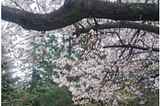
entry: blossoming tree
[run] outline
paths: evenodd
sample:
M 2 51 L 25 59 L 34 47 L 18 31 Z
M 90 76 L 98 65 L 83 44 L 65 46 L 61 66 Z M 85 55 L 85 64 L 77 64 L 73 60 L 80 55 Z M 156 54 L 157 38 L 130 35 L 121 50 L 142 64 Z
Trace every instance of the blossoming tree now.
M 13 61 L 13 59 L 21 60 L 22 63 L 19 63 L 21 70 L 29 70 L 25 68 L 30 66 L 30 69 L 37 67 L 36 62 L 45 61 L 55 64 L 57 68 L 52 70 L 58 74 L 50 75 L 50 79 L 62 86 L 63 85 L 67 86 L 72 93 L 73 97 L 72 99 L 75 104 L 96 104 L 106 105 L 104 104 L 113 105 L 118 105 L 118 101 L 129 101 L 134 100 L 137 98 L 141 98 L 138 103 L 146 104 L 143 100 L 147 101 L 145 95 L 144 90 L 153 89 L 157 87 L 155 82 L 158 80 L 159 72 L 158 74 L 159 66 L 159 46 L 158 42 L 159 38 L 158 34 L 159 32 L 158 24 L 159 26 L 158 17 L 158 4 L 156 0 L 139 0 L 135 1 L 117 0 L 104 1 L 100 0 L 50 0 L 44 1 L 33 0 L 25 1 L 15 0 L 2 1 L 2 5 L 2 28 L 2 34 L 6 40 L 2 41 L 5 47 L 4 48 Z M 23 45 L 27 42 L 35 42 L 46 45 L 52 43 L 51 47 L 55 47 L 64 49 L 58 57 L 58 59 L 54 49 L 43 46 L 38 50 L 36 51 L 37 59 L 28 59 L 27 57 L 33 49 L 31 47 L 24 49 Z M 64 39 L 68 42 L 61 44 L 59 43 L 50 42 L 46 36 L 47 33 L 57 33 L 57 32 L 63 35 Z M 50 54 L 51 59 L 41 55 L 45 53 Z M 21 41 L 15 44 L 16 39 L 21 39 Z M 42 71 L 46 71 L 43 68 Z

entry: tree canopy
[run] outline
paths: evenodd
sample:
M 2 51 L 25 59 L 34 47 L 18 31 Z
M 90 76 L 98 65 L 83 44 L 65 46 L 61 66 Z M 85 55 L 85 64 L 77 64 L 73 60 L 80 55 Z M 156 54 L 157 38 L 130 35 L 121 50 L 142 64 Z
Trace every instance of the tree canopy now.
M 2 24 L 2 47 L 6 61 L 10 63 L 10 67 L 17 67 L 15 68 L 10 68 L 10 71 L 17 70 L 25 74 L 23 82 L 26 88 L 22 90 L 17 89 L 16 93 L 24 92 L 21 99 L 14 98 L 10 101 L 25 101 L 25 105 L 32 105 L 36 104 L 43 105 L 50 103 L 55 105 L 84 105 L 89 106 L 122 105 L 134 106 L 135 105 L 143 105 L 147 106 L 154 105 L 158 105 L 159 94 L 158 96 L 159 68 L 159 1 L 157 0 L 46 0 L 7 0 L 2 2 L 2 10 L 1 14 Z M 2 103 L 11 103 L 8 98 Z M 13 91 L 7 91 L 8 94 Z M 42 95 L 41 91 L 45 91 Z M 65 101 L 62 104 L 61 101 Z

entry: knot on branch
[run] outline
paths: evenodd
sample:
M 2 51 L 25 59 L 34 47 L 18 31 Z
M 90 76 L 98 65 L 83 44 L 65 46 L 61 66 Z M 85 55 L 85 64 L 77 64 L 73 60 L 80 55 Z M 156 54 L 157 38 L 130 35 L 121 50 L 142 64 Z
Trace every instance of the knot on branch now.
M 75 0 L 65 0 L 64 5 L 65 6 L 69 7 L 72 6 Z
M 76 4 L 77 3 L 81 5 L 82 7 L 87 8 L 90 10 L 92 10 L 93 4 L 95 4 L 99 1 L 97 0 L 65 0 L 64 5 L 66 6 L 70 6 L 74 4 L 72 3 Z
M 65 0 L 64 4 L 67 5 L 65 4 L 69 4 L 75 1 L 76 0 Z
M 91 10 L 92 10 L 93 3 L 94 4 L 95 4 L 99 1 L 97 0 L 86 0 L 85 3 L 86 1 L 86 5 L 90 11 Z

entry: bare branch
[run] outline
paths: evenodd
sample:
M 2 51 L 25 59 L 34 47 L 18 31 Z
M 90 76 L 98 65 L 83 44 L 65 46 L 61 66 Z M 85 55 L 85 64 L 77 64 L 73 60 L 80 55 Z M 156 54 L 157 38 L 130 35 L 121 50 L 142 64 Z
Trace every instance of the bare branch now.
M 146 48 L 138 46 L 126 45 L 111 45 L 109 46 L 105 46 L 102 48 L 118 48 L 116 47 L 120 48 L 118 47 L 125 48 L 131 48 L 143 50 L 150 50 L 150 48 Z M 159 52 L 159 49 L 157 48 L 152 48 L 151 51 Z
M 135 29 L 144 30 L 149 32 L 153 32 L 154 33 L 159 34 L 159 27 L 158 27 L 151 25 L 140 23 L 136 23 L 124 21 L 119 21 L 121 22 L 111 23 L 99 24 L 95 26 L 91 26 L 86 28 L 81 28 L 79 29 L 75 32 L 72 34 L 74 35 L 78 33 L 80 34 L 83 33 L 87 33 L 88 32 L 92 29 L 96 31 L 97 30 L 103 29 L 118 28 L 128 28 Z
M 14 4 L 24 11 L 25 11 L 18 3 L 12 0 L 11 0 Z

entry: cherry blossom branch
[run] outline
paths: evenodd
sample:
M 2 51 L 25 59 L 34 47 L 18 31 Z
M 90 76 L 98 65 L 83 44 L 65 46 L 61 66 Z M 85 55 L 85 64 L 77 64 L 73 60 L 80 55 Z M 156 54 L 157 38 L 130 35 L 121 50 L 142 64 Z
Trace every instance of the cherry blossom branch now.
M 146 48 L 138 46 L 128 45 L 111 45 L 109 46 L 105 46 L 102 48 L 118 48 L 116 47 L 120 48 L 118 47 L 125 48 L 131 48 L 143 50 L 150 50 L 151 49 L 151 51 L 159 52 L 159 49 L 158 48 Z
M 151 25 L 140 23 L 136 23 L 125 21 L 119 21 L 121 22 L 112 23 L 98 24 L 96 24 L 96 25 L 85 28 L 80 28 L 76 30 L 73 34 L 73 35 L 77 35 L 82 33 L 86 33 L 90 31 L 92 29 L 96 31 L 102 29 L 118 28 L 128 28 L 135 29 L 144 30 L 149 32 L 153 32 L 154 33 L 159 34 L 159 27 Z

